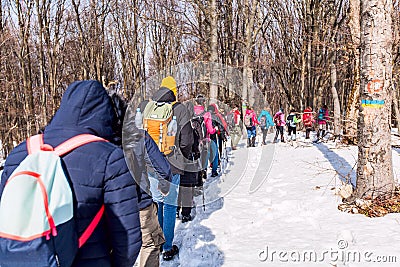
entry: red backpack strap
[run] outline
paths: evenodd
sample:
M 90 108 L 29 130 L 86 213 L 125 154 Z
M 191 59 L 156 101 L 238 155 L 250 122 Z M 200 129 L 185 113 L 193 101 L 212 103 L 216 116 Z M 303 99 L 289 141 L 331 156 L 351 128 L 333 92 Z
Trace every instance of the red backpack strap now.
M 94 142 L 102 141 L 103 142 L 108 142 L 108 141 L 100 137 L 89 134 L 82 134 L 71 138 L 65 141 L 54 149 L 54 151 L 57 155 L 61 156 L 75 149 L 76 148 L 89 143 Z
M 93 220 L 92 221 L 79 238 L 79 246 L 77 247 L 81 248 L 86 242 L 92 234 L 95 229 L 100 221 L 104 213 L 104 210 L 105 208 L 103 204 L 102 206 L 95 216 Z
M 28 154 L 32 154 L 40 150 L 44 143 L 43 138 L 43 134 L 37 134 L 39 135 L 35 135 L 28 138 L 26 142 Z

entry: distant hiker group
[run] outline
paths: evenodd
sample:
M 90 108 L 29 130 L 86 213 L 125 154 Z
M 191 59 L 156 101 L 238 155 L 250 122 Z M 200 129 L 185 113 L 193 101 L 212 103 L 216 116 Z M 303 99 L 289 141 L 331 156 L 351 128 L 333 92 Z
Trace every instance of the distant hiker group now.
M 60 106 L 50 123 L 37 135 L 32 136 L 14 148 L 7 158 L 1 178 L 0 191 L 0 266 L 126 266 L 133 267 L 140 252 L 139 266 L 159 267 L 160 254 L 165 262 L 171 260 L 180 252 L 174 240 L 176 219 L 180 218 L 182 224 L 191 221 L 195 195 L 203 194 L 204 199 L 203 183 L 208 179 L 220 176 L 228 159 L 228 147 L 237 150 L 242 136 L 247 137 L 247 147 L 257 147 L 257 128 L 262 132 L 261 144 L 266 146 L 268 133 L 275 126 L 274 142 L 285 142 L 285 125 L 291 142 L 296 140 L 298 123 L 303 123 L 307 140 L 317 120 L 319 126 L 317 136 L 322 139 L 327 132 L 329 113 L 327 107 L 323 105 L 315 119 L 311 108 L 307 107 L 301 116 L 292 109 L 286 118 L 282 107 L 272 116 L 268 106 L 263 107 L 258 116 L 252 106 L 244 105 L 241 110 L 234 104 L 232 110 L 225 112 L 226 107 L 208 100 L 200 93 L 191 101 L 179 102 L 176 80 L 169 76 L 163 79 L 157 91 L 148 99 L 127 108 L 127 104 L 118 94 L 108 93 L 98 81 L 78 81 L 71 84 L 64 93 Z

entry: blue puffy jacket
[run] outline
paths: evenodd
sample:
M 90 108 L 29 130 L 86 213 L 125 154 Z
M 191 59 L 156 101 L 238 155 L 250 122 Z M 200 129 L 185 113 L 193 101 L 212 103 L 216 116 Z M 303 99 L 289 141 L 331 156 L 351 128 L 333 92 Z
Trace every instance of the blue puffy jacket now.
M 88 241 L 80 248 L 74 262 L 73 266 L 105 266 L 132 267 L 139 253 L 141 245 L 141 237 L 137 191 L 137 186 L 126 165 L 122 149 L 112 143 L 104 142 L 95 142 L 79 147 L 63 157 L 66 172 L 71 181 L 76 202 L 75 215 L 78 232 L 81 235 L 104 202 L 105 208 L 105 214 Z M 64 93 L 60 107 L 44 132 L 44 142 L 54 147 L 66 140 L 79 134 L 87 133 L 96 135 L 111 141 L 114 137 L 116 116 L 109 95 L 98 81 L 81 81 L 72 83 Z M 7 158 L 3 174 L 1 178 L 0 197 L 3 191 L 5 183 L 18 164 L 27 156 L 26 144 L 24 141 L 14 149 Z
M 259 115 L 258 120 L 259 121 L 260 121 L 262 117 L 262 116 L 266 116 L 266 126 L 267 128 L 270 127 L 274 126 L 274 123 L 271 115 L 268 111 L 264 110 L 263 109 Z

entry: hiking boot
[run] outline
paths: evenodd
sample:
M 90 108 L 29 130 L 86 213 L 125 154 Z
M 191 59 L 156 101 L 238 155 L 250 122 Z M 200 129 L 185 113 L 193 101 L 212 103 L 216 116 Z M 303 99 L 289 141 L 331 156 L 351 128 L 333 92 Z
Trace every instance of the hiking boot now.
M 173 259 L 173 257 L 179 253 L 179 250 L 177 246 L 175 245 L 173 245 L 171 250 L 165 251 L 163 253 L 163 260 L 165 261 L 169 261 Z
M 218 172 L 213 172 L 211 175 L 211 177 L 215 177 L 219 175 Z
M 192 218 L 190 214 L 187 216 L 182 216 L 182 220 L 181 218 L 182 223 L 185 223 L 189 221 L 192 221 Z

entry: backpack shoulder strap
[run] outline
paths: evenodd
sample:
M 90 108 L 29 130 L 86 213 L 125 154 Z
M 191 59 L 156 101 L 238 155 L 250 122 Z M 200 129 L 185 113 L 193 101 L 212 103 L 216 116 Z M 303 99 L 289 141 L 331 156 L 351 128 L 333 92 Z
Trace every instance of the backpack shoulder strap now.
M 26 142 L 28 153 L 28 154 L 32 154 L 40 150 L 41 150 L 41 148 L 44 144 L 43 138 L 43 134 L 37 134 L 39 135 L 35 135 L 30 137 L 29 136 Z
M 105 207 L 103 204 L 100 209 L 96 214 L 94 218 L 89 225 L 85 230 L 81 236 L 79 238 L 79 242 L 78 247 L 81 248 L 86 242 L 92 234 L 100 221 L 104 213 Z
M 65 141 L 55 148 L 54 151 L 57 155 L 61 156 L 81 146 L 92 142 L 96 142 L 100 141 L 104 142 L 108 142 L 108 141 L 100 137 L 89 134 L 82 134 L 71 138 Z

